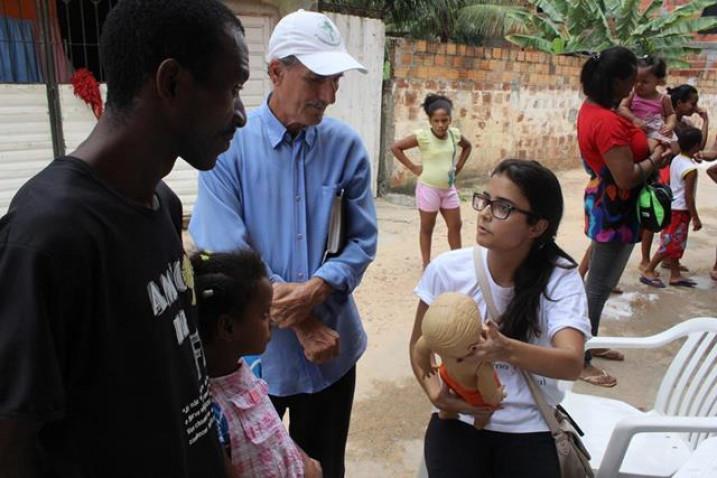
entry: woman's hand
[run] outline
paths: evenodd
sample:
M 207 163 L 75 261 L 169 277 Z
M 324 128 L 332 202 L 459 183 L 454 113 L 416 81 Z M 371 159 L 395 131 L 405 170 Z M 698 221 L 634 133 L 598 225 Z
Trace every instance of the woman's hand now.
M 634 125 L 639 128 L 643 130 L 646 130 L 647 128 L 647 124 L 644 120 L 637 118 L 635 118 L 635 120 L 633 122 Z
M 674 155 L 671 150 L 669 143 L 664 143 L 660 142 L 656 147 L 654 152 L 652 156 L 651 156 L 658 170 L 669 164 L 670 161 Z
M 483 324 L 482 336 L 482 340 L 471 347 L 471 352 L 465 357 L 459 360 L 477 363 L 485 361 L 493 362 L 497 361 L 508 362 L 511 350 L 511 340 L 500 332 L 496 324 L 493 320 L 488 320 Z
M 434 368 L 434 373 L 425 379 L 424 383 L 427 394 L 433 405 L 440 410 L 451 413 L 460 413 L 474 416 L 475 417 L 488 419 L 495 410 L 490 407 L 479 407 L 471 405 L 456 395 L 449 389 L 445 383 L 441 381 L 437 373 Z
M 415 165 L 414 163 L 413 167 L 410 168 L 411 172 L 414 174 L 418 177 L 422 174 L 423 169 L 422 165 Z

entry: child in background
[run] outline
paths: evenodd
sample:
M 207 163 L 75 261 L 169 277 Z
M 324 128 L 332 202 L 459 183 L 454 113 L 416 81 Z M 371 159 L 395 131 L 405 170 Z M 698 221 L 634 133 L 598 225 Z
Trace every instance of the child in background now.
M 673 151 L 677 153 L 677 139 L 674 134 L 677 119 L 670 96 L 660 93 L 657 88 L 664 85 L 667 74 L 667 68 L 664 60 L 647 56 L 638 60 L 638 69 L 634 91 L 620 102 L 618 113 L 632 122 L 647 134 L 651 153 L 660 142 L 669 143 L 673 146 Z
M 717 164 L 714 164 L 707 169 L 707 175 L 711 178 L 713 182 L 717 183 Z M 717 249 L 716 251 L 715 260 L 715 264 L 710 272 L 710 276 L 712 280 L 717 281 Z
M 668 95 L 660 93 L 657 88 L 665 84 L 667 73 L 666 62 L 661 59 L 648 56 L 638 59 L 638 70 L 634 89 L 632 93 L 621 101 L 618 109 L 618 113 L 632 122 L 647 133 L 650 152 L 654 151 L 658 143 L 669 143 L 675 154 L 679 152 L 677 141 L 674 131 L 677 121 L 677 117 L 673 105 L 672 98 Z M 652 243 L 655 234 L 650 231 L 643 230 L 641 240 L 642 259 L 639 268 L 643 272 L 649 263 Z M 660 181 L 665 184 L 669 184 L 669 168 L 666 166 L 660 170 Z
M 694 232 L 700 230 L 702 226 L 695 204 L 697 176 L 697 167 L 694 157 L 701 147 L 702 139 L 702 134 L 699 129 L 692 127 L 680 128 L 678 138 L 681 153 L 674 158 L 670 166 L 670 183 L 673 193 L 671 221 L 668 227 L 660 233 L 660 247 L 641 276 L 640 281 L 653 287 L 664 288 L 665 284 L 658 278 L 656 271 L 657 266 L 665 259 L 670 258 L 670 273 L 669 284 L 673 286 L 693 287 L 695 283 L 681 274 L 678 262 L 684 253 L 686 247 L 689 225 L 692 220 Z
M 455 179 L 462 169 L 470 154 L 473 145 L 456 128 L 450 127 L 453 104 L 449 98 L 441 95 L 430 94 L 425 97 L 423 106 L 431 127 L 419 130 L 393 144 L 391 150 L 395 157 L 414 174 L 418 177 L 415 196 L 420 218 L 420 234 L 419 241 L 422 258 L 422 265 L 424 270 L 430 261 L 432 236 L 439 210 L 445 221 L 448 229 L 448 241 L 451 249 L 461 248 L 461 232 L 460 200 L 455 185 Z M 416 165 L 403 151 L 418 147 L 421 154 L 421 165 Z
M 270 338 L 270 312 L 273 290 L 260 257 L 252 251 L 241 251 L 236 253 L 213 253 L 199 252 L 191 258 L 195 274 L 195 290 L 199 313 L 199 330 L 204 348 L 213 402 L 212 406 L 220 437 L 220 441 L 231 464 L 234 476 L 278 478 L 297 477 L 321 478 L 320 464 L 309 457 L 293 442 L 278 415 L 268 395 L 268 385 L 262 380 L 255 377 L 243 359 L 243 355 L 263 353 Z
M 702 151 L 697 154 L 697 157 L 701 160 L 714 161 L 717 157 L 717 149 L 706 151 Z M 717 183 L 717 164 L 712 164 L 706 171 L 707 174 L 713 182 Z M 717 253 L 716 251 L 715 262 L 712 269 L 709 274 L 712 280 L 717 281 Z

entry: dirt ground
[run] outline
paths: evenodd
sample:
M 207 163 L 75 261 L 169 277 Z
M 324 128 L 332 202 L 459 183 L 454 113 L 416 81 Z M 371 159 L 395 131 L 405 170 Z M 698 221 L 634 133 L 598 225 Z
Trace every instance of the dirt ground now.
M 347 474 L 348 478 L 415 477 L 422 451 L 423 435 L 431 407 L 412 375 L 408 359 L 408 343 L 417 301 L 412 292 L 421 274 L 418 244 L 418 217 L 411 198 L 396 196 L 376 201 L 380 230 L 378 256 L 369 268 L 356 295 L 369 340 L 368 350 L 358 364 L 356 396 L 347 451 Z M 709 279 L 708 273 L 714 263 L 717 243 L 717 187 L 701 170 L 698 186 L 698 209 L 704 226 L 702 231 L 691 233 L 683 263 L 692 271 L 690 276 L 698 282 L 696 289 L 670 288 L 657 290 L 638 283 L 639 243 L 620 283 L 626 293 L 609 299 L 601 324 L 600 335 L 637 336 L 650 335 L 686 319 L 699 316 L 717 316 L 717 284 Z M 638 407 L 651 408 L 660 379 L 679 343 L 669 347 L 654 351 L 628 351 L 625 362 L 619 363 L 596 359 L 594 363 L 608 370 L 620 380 L 614 389 L 605 389 L 578 382 L 573 388 L 579 392 L 598 394 L 624 400 Z M 586 176 L 583 170 L 572 170 L 559 174 L 566 203 L 566 211 L 558 239 L 559 244 L 579 262 L 588 243 L 583 233 L 582 199 Z M 462 204 L 464 246 L 474 243 L 476 214 L 465 200 Z M 447 249 L 446 228 L 440 223 L 434 236 L 434 256 Z M 464 187 L 463 194 L 466 198 L 473 192 Z

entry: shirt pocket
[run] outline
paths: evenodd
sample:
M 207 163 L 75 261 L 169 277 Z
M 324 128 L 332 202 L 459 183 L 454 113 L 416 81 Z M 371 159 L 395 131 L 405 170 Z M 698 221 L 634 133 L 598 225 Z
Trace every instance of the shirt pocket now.
M 336 196 L 337 195 L 337 191 L 339 191 L 340 185 L 341 184 L 335 184 L 331 185 L 325 185 L 321 186 L 322 196 L 325 198 L 332 198 Z

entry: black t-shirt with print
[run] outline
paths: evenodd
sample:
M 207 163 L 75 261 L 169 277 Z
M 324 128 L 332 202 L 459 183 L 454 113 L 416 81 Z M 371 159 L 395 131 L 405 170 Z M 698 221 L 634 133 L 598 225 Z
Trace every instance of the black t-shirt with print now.
M 34 420 L 42 424 L 39 437 L 43 477 L 224 477 L 223 460 L 211 411 L 205 364 L 194 315 L 191 269 L 184 255 L 178 228 L 181 223 L 181 203 L 165 184 L 158 185 L 154 210 L 129 201 L 101 183 L 87 164 L 75 158 L 58 158 L 20 189 L 0 224 L 0 419 Z

